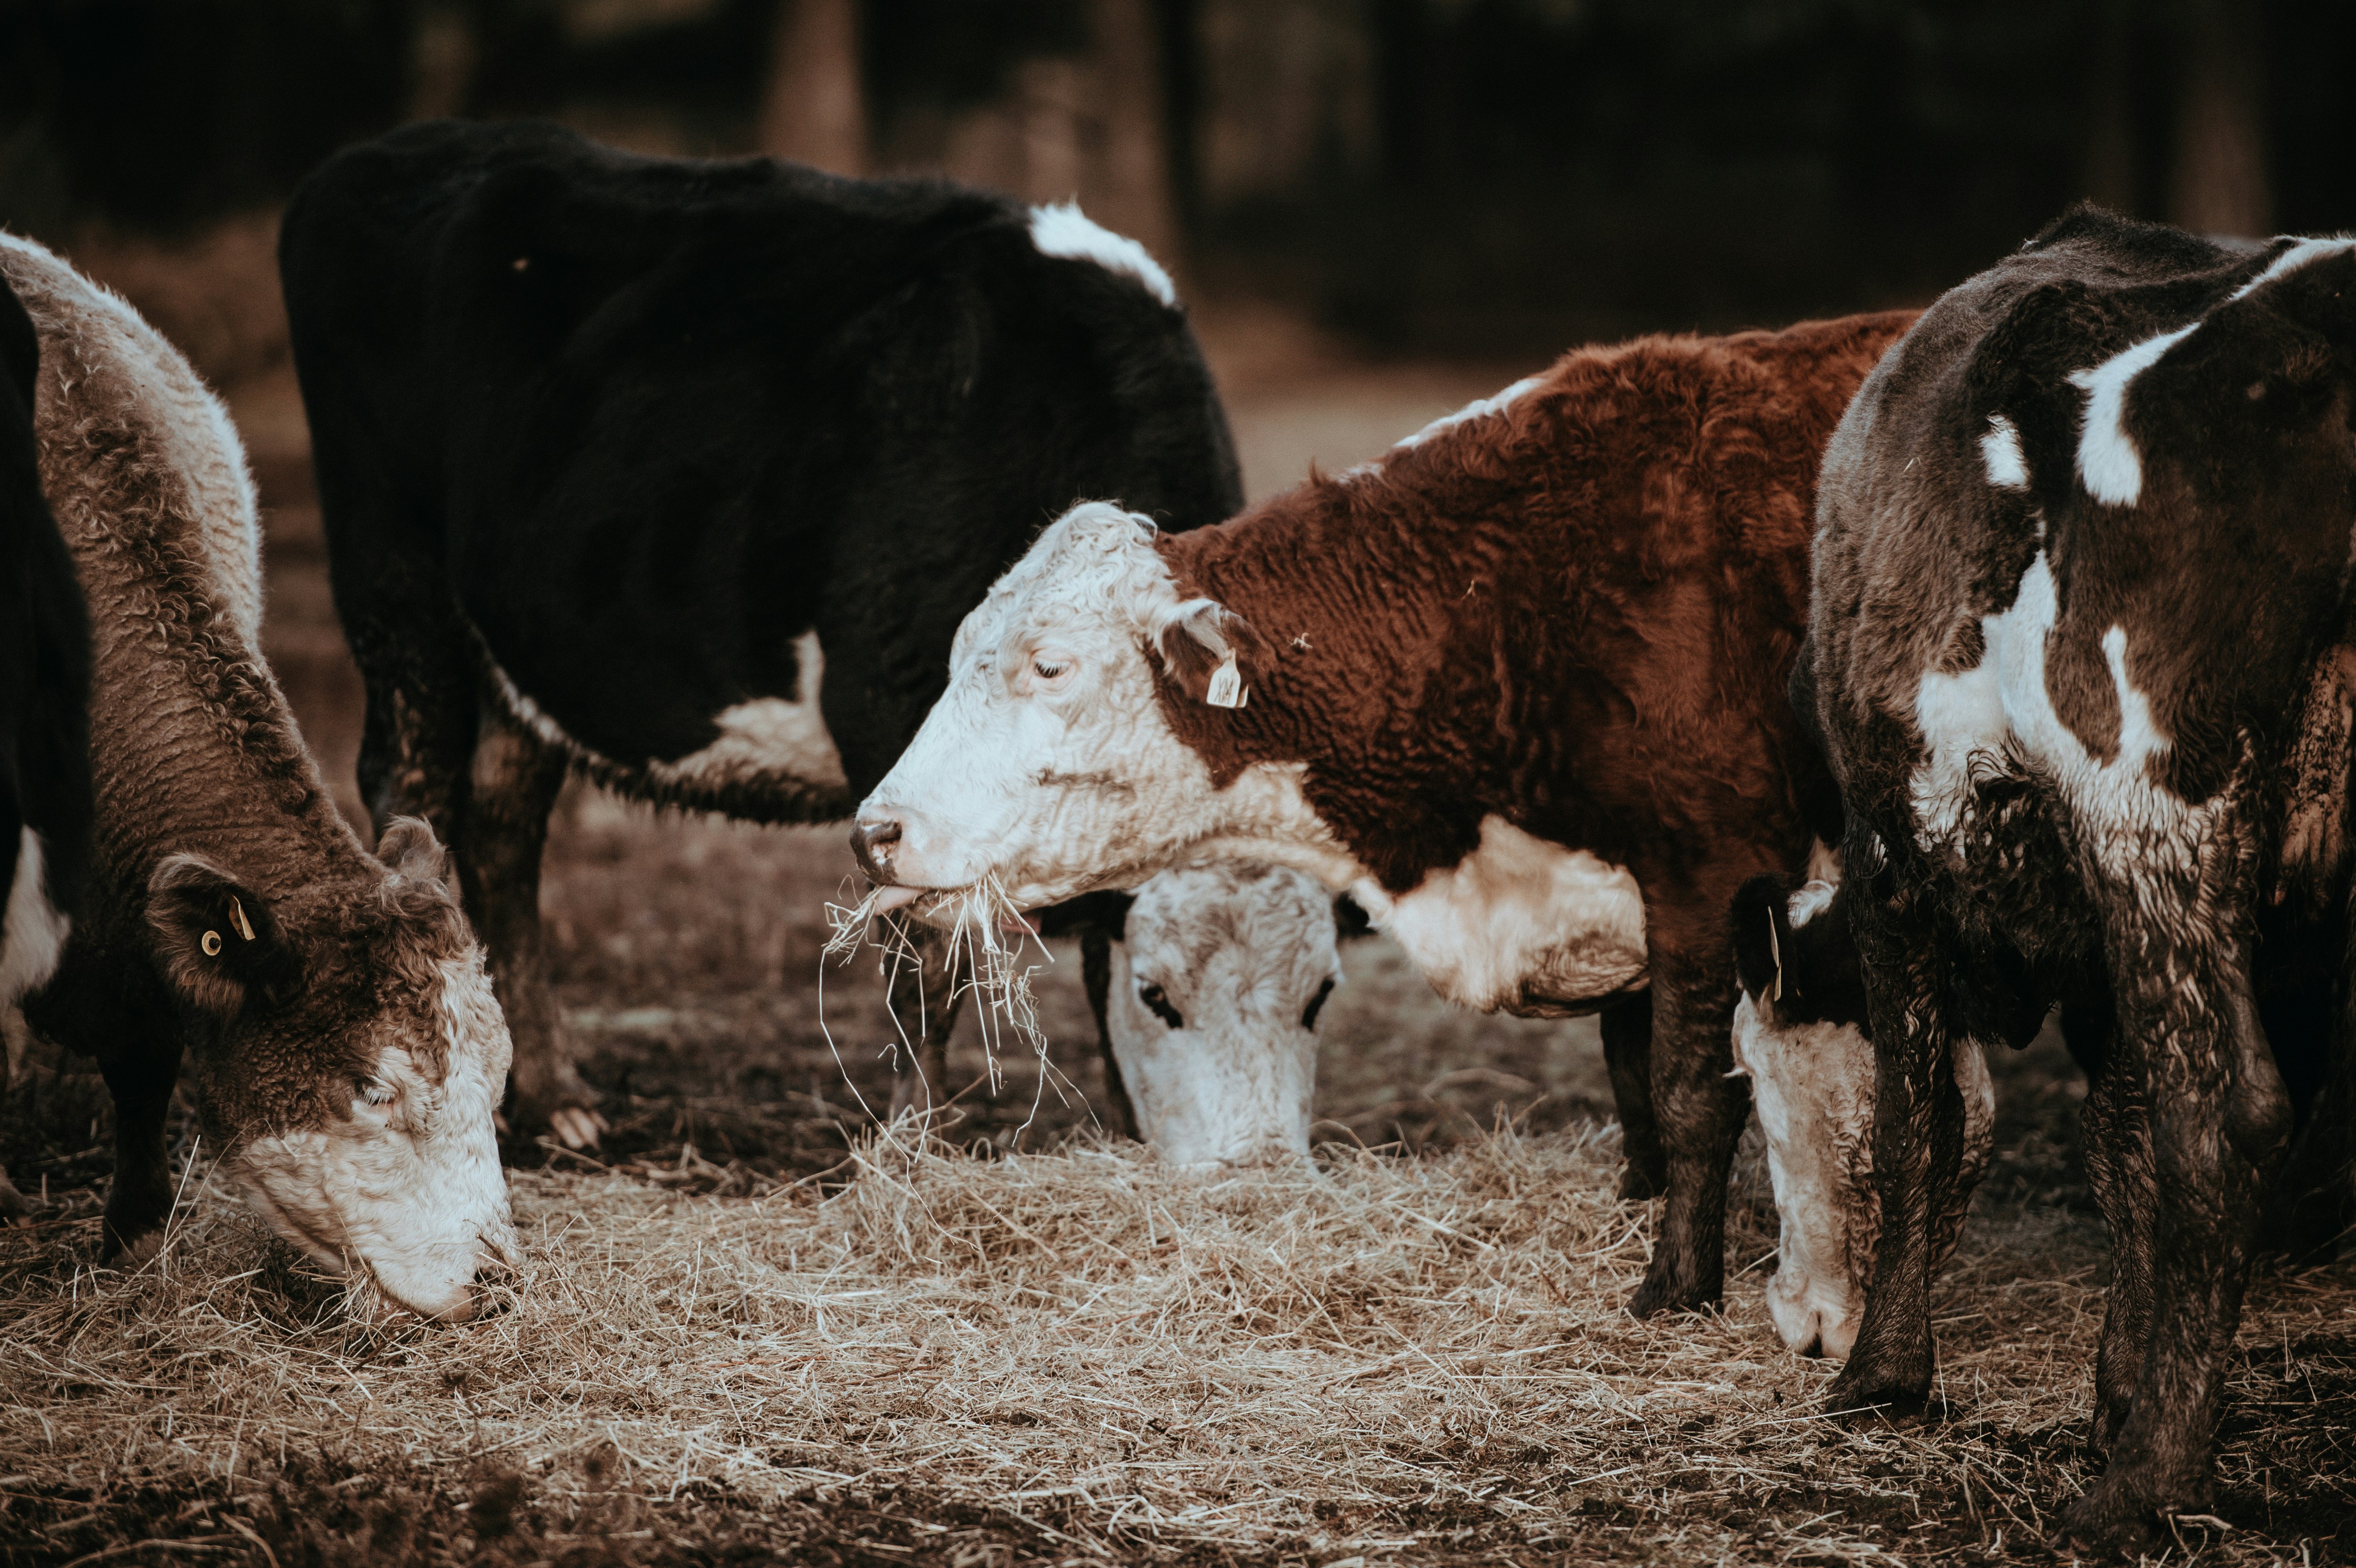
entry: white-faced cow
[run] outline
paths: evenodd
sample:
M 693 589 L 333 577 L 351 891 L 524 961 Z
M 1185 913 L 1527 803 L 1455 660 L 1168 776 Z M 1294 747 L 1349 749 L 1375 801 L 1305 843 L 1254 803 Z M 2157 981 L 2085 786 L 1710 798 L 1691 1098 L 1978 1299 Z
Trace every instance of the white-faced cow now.
M 506 1263 L 515 1244 L 492 1120 L 509 1051 L 506 1028 L 432 834 L 423 822 L 394 823 L 371 858 L 333 806 L 259 648 L 262 580 L 252 487 L 227 415 L 180 356 L 123 304 L 35 243 L 0 235 L 0 272 L 30 314 L 41 347 L 35 418 L 42 485 L 80 579 L 91 632 L 90 758 L 95 816 L 88 891 L 50 977 L 24 1004 L 35 1031 L 97 1059 L 116 1104 L 118 1165 L 102 1222 L 105 1253 L 143 1256 L 157 1244 L 172 1202 L 162 1133 L 184 1051 L 193 1056 L 209 1136 L 229 1174 L 274 1229 L 326 1265 L 359 1273 L 399 1307 L 453 1320 L 476 1310 L 477 1272 Z
M 1839 777 L 1849 817 L 1842 853 L 1877 1072 L 1871 1162 L 1879 1201 L 1871 1287 L 1851 1356 L 1830 1393 L 1836 1408 L 1921 1406 L 1933 1374 L 1926 1296 L 1972 1162 L 1957 1067 L 1987 1041 L 2021 1036 L 2056 998 L 2102 1046 L 2087 1099 L 2088 1170 L 2118 1255 L 2096 1371 L 2096 1437 L 2111 1453 L 2104 1477 L 2064 1516 L 2065 1532 L 2089 1549 L 2133 1548 L 2168 1515 L 2207 1509 L 2218 1403 L 2261 1208 L 2293 1128 L 2293 1106 L 2266 1031 L 2259 963 L 2271 918 L 2323 923 L 2326 952 L 2346 952 L 2349 564 L 2356 486 L 2348 411 L 2356 394 L 2356 240 L 2289 240 L 2238 249 L 2083 209 L 1938 303 L 1860 389 L 1826 456 L 1809 636 L 1794 681 Z
M 1660 1244 L 1632 1306 L 1641 1313 L 1715 1302 L 1722 1289 L 1725 1180 L 1746 1107 L 1727 1044 L 1735 990 L 1724 911 L 1738 885 L 1761 870 L 1796 871 L 1838 821 L 1837 797 L 1783 692 L 1804 612 L 1809 521 L 1821 446 L 1866 370 L 1912 319 L 1898 312 L 1719 339 L 1665 338 L 1570 353 L 1551 369 L 1424 431 L 1362 471 L 1310 483 L 1219 527 L 1172 537 L 1111 506 L 1080 507 L 1047 531 L 957 633 L 948 691 L 899 763 L 862 806 L 853 846 L 900 902 L 996 877 L 1019 904 L 1041 904 L 1200 858 L 1242 856 L 1291 865 L 1355 897 L 1451 1001 L 1543 1017 L 1600 1011 L 1627 1140 L 1632 1195 L 1669 1194 Z
M 86 615 L 73 566 L 41 491 L 33 419 L 39 356 L 37 335 L 22 304 L 0 278 L 0 889 L 5 889 L 5 923 L 0 923 L 0 1095 L 21 1066 L 27 1038 L 20 1001 L 53 973 L 86 884 L 90 834 L 91 789 L 86 709 L 91 656 Z M 27 1206 L 0 1168 L 0 1224 L 23 1217 Z
M 545 124 L 412 126 L 334 158 L 298 192 L 283 227 L 281 266 L 314 449 L 337 610 L 367 686 L 359 784 L 373 813 L 424 816 L 450 842 L 516 1038 L 514 1121 L 585 1145 L 598 1126 L 545 976 L 537 891 L 546 818 L 569 767 L 635 798 L 776 823 L 840 819 L 884 774 L 940 692 L 955 625 L 1044 525 L 1078 498 L 1114 496 L 1173 529 L 1218 520 L 1241 504 L 1225 414 L 1168 278 L 1143 251 L 1065 207 L 1035 209 L 938 182 L 850 180 L 759 158 L 718 162 L 625 156 Z M 925 965 L 926 998 L 895 997 L 912 1034 L 951 1015 L 946 964 Z
M 1083 922 L 1085 980 L 1117 1103 L 1118 1127 L 1153 1147 L 1163 1161 L 1189 1166 L 1255 1166 L 1309 1157 L 1320 1018 L 1341 977 L 1334 903 L 1314 880 L 1287 867 L 1222 860 L 1162 872 L 1134 893 L 1094 893 L 1059 907 Z

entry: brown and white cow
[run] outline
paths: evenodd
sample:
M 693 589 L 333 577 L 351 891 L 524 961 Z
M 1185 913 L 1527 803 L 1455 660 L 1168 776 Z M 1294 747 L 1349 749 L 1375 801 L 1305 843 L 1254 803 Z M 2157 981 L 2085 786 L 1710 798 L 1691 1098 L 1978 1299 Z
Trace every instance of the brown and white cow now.
M 1719 1297 L 1726 1178 L 1746 1098 L 1728 1074 L 1734 988 L 1724 910 L 1745 877 L 1799 869 L 1839 816 L 1831 780 L 1792 718 L 1783 688 L 1805 616 L 1810 522 L 1818 455 L 1854 389 L 1912 316 L 1892 313 L 1720 338 L 1665 337 L 1570 352 L 1552 368 L 1421 432 L 1363 470 L 1311 481 L 1220 526 L 1172 537 L 1112 505 L 1081 506 L 1053 525 L 958 630 L 948 692 L 861 812 L 853 843 L 872 876 L 925 910 L 923 893 L 995 878 L 1025 907 L 1123 884 L 1183 860 L 1232 855 L 1289 864 L 1357 899 L 1450 999 L 1472 1008 L 1552 1017 L 1600 1011 L 1629 1148 L 1628 1193 L 1669 1193 L 1662 1241 L 1633 1309 L 1698 1307 Z
M 177 353 L 123 304 L 35 243 L 0 235 L 0 274 L 27 309 L 40 339 L 35 415 L 42 486 L 77 571 L 91 624 L 91 766 L 95 808 L 88 891 L 52 972 L 24 1004 L 35 1031 L 97 1059 L 116 1104 L 118 1165 L 102 1226 L 107 1256 L 152 1253 L 173 1203 L 162 1133 L 184 1051 L 193 1056 L 209 1138 L 241 1190 L 278 1232 L 327 1266 L 361 1275 L 395 1305 L 449 1320 L 473 1315 L 478 1270 L 506 1262 L 516 1246 L 492 1124 L 510 1051 L 508 1031 L 432 832 L 422 821 L 395 822 L 370 856 L 334 806 L 260 651 L 261 576 L 253 490 L 227 414 Z

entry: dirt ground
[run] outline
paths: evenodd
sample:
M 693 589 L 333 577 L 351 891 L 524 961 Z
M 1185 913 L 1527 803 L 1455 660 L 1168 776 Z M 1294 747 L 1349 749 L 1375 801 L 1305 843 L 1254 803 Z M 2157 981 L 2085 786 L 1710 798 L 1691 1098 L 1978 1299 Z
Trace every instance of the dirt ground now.
M 717 1473 L 651 1476 L 617 1435 L 610 1454 L 586 1440 L 555 1471 L 465 1440 L 455 1405 L 447 1452 L 290 1447 L 284 1428 L 210 1429 L 202 1463 L 91 1464 L 101 1422 L 55 1371 L 110 1304 L 161 1289 L 93 1269 L 96 1201 L 111 1164 L 103 1088 L 80 1064 L 43 1054 L 0 1115 L 0 1148 L 37 1224 L 0 1238 L 0 1339 L 11 1319 L 39 1324 L 32 1360 L 0 1363 L 0 1563 L 2037 1561 L 2035 1513 L 2091 1478 L 2083 1441 L 2103 1241 L 2074 1157 L 2081 1086 L 2051 1036 L 1993 1065 L 2001 1099 L 1996 1163 L 1939 1332 L 1965 1355 L 2043 1357 L 2032 1419 L 1954 1392 L 1954 1417 L 1883 1453 L 1828 1444 L 1825 1462 L 1858 1486 L 1797 1468 L 1747 1501 L 1669 1473 L 1763 1439 L 1700 1435 L 1715 1405 L 1659 1448 L 1660 1475 L 1547 1505 L 1585 1523 L 1535 1537 L 1481 1477 L 1553 1475 L 1559 1456 L 1508 1461 L 1486 1447 L 1419 1447 L 1418 1462 L 1455 1479 L 1379 1504 L 1320 1503 L 1292 1524 L 1162 1534 L 1110 1520 L 1085 1488 L 963 1490 L 917 1467 L 897 1481 L 741 1487 Z M 653 1205 L 723 1221 L 734 1205 L 806 1204 L 843 1180 L 861 1107 L 888 1100 L 891 1029 L 871 965 L 830 972 L 821 990 L 825 902 L 849 890 L 841 830 L 762 828 L 658 814 L 575 786 L 559 808 L 542 901 L 586 1076 L 606 1096 L 612 1136 L 594 1157 L 519 1149 L 520 1199 L 550 1259 L 566 1258 L 583 1217 Z M 1403 1168 L 1398 1180 L 1487 1168 L 1492 1148 L 1553 1150 L 1581 1201 L 1617 1216 L 1592 1267 L 1641 1266 L 1643 1208 L 1608 1200 L 1611 1100 L 1592 1022 L 1526 1022 L 1451 1011 L 1380 937 L 1350 943 L 1320 1058 L 1319 1137 Z M 2356 1561 L 2356 1265 L 2260 1277 L 2226 1435 L 2223 1536 L 2196 1533 L 2169 1561 Z M 275 302 L 172 294 L 170 258 L 109 252 L 134 298 L 180 335 L 224 385 L 262 484 L 268 531 L 267 648 L 305 731 L 348 811 L 359 691 L 331 613 L 299 403 L 264 322 Z M 1538 365 L 1373 364 L 1277 313 L 1243 304 L 1202 310 L 1254 497 L 1363 458 Z M 976 1087 L 950 1141 L 997 1158 L 1084 1135 L 1101 1099 L 1075 949 L 1059 943 L 1035 979 L 1041 1017 L 1067 1092 L 1006 1060 L 994 1096 Z M 1754 1157 L 1739 1198 L 1728 1317 L 1642 1329 L 1582 1317 L 1580 1333 L 1638 1336 L 1655 1383 L 1702 1346 L 1755 1373 L 1743 1396 L 1802 1422 L 1826 1371 L 1775 1346 L 1760 1302 L 1772 1211 Z M 268 1253 L 250 1273 L 199 1249 L 181 1269 L 220 1266 L 215 1297 L 290 1348 L 334 1360 L 347 1339 L 319 1339 L 333 1297 Z M 884 1417 L 835 1432 L 829 1476 L 863 1452 L 874 1470 L 896 1439 Z M 466 1381 L 460 1336 L 440 1336 L 407 1373 Z M 951 1055 L 952 1086 L 985 1077 L 980 1035 L 962 1025 Z M 243 276 L 267 231 L 225 229 L 220 272 Z M 1512 1453 L 1553 1456 L 1579 1424 L 1522 1434 Z M 1407 1344 L 1456 1368 L 1441 1329 Z M 201 1314 L 208 1292 L 176 1284 L 172 1310 Z M 175 1122 L 181 1156 L 198 1152 L 187 1113 Z

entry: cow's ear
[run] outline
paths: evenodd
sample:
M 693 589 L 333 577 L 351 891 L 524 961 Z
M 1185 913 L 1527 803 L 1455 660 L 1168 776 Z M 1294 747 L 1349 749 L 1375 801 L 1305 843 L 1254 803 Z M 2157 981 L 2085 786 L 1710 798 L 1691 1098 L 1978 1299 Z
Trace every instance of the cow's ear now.
M 146 917 L 155 934 L 162 978 L 179 998 L 201 1012 L 225 1021 L 254 1001 L 273 999 L 290 988 L 295 964 L 284 934 L 264 900 L 214 863 L 194 854 L 167 857 L 150 878 Z
M 393 895 L 406 901 L 434 903 L 460 897 L 448 855 L 427 821 L 416 816 L 395 816 L 389 822 L 378 842 L 376 855 L 393 875 Z
M 1791 966 L 1796 959 L 1796 946 L 1788 919 L 1788 892 L 1781 878 L 1760 874 L 1743 883 L 1734 897 L 1730 913 L 1738 979 L 1742 990 L 1754 999 L 1780 1000 L 1794 993 L 1796 976 Z
M 1248 707 L 1250 695 L 1275 664 L 1272 646 L 1248 621 L 1214 600 L 1195 599 L 1181 603 L 1155 629 L 1154 641 L 1168 674 L 1194 699 L 1230 708 Z

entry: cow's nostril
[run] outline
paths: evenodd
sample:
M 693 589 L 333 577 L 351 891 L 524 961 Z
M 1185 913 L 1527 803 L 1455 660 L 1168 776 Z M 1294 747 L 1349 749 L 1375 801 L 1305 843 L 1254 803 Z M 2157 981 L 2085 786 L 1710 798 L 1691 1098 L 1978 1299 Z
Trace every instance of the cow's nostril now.
M 889 847 L 900 841 L 903 829 L 898 819 L 885 818 L 878 820 L 862 820 L 855 825 L 851 835 L 851 845 L 862 871 L 873 882 L 884 884 L 894 880 L 888 867 Z

